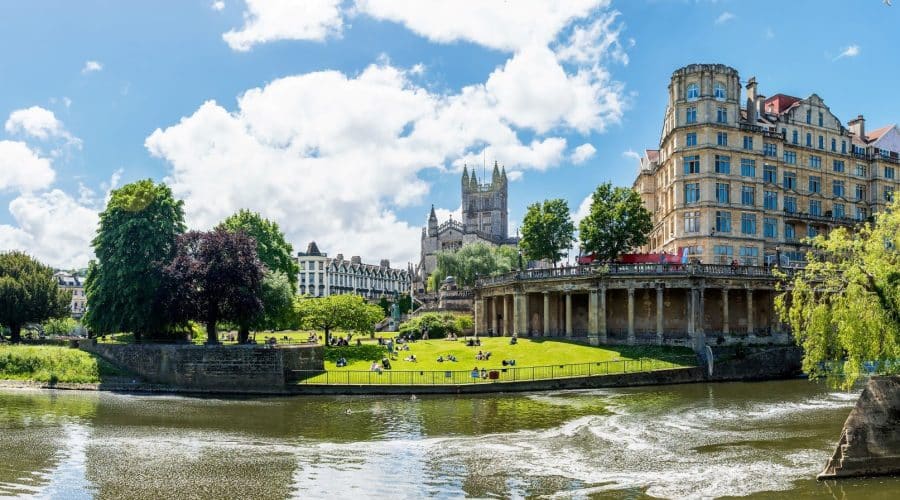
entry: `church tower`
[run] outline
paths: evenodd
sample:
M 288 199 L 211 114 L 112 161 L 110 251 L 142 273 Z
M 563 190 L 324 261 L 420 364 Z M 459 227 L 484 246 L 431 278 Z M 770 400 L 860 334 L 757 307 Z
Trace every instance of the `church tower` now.
M 480 233 L 492 241 L 499 242 L 508 239 L 508 181 L 504 166 L 502 169 L 495 161 L 490 183 L 480 183 L 474 168 L 471 174 L 465 166 L 461 182 L 462 188 L 462 214 L 464 231 L 468 233 Z

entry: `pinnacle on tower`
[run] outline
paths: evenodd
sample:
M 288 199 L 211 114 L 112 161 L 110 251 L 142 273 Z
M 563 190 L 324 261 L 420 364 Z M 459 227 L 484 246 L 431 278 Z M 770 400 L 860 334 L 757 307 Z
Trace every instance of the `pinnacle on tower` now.
M 499 168 L 498 163 L 499 162 L 495 161 L 494 166 L 492 177 L 492 184 L 499 183 L 501 179 L 501 176 Z
M 463 190 L 464 190 L 470 187 L 470 181 L 468 171 L 467 169 L 467 165 L 464 165 L 464 168 L 462 176 L 462 180 L 461 182 Z M 474 177 L 474 169 L 473 171 L 473 179 Z
M 473 192 L 477 192 L 478 190 L 479 185 L 474 168 L 470 180 L 470 188 Z
M 505 168 L 505 165 L 502 169 L 501 179 L 504 184 L 507 183 L 507 176 Z
M 433 221 L 432 220 L 436 221 L 437 219 L 434 207 L 434 205 L 432 204 L 429 217 L 429 221 Z

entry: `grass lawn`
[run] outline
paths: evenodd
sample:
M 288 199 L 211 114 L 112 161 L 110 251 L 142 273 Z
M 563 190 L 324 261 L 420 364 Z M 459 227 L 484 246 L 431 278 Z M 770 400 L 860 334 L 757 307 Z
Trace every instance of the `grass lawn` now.
M 324 333 L 320 331 L 316 332 L 309 330 L 285 330 L 276 332 L 264 331 L 256 332 L 255 337 L 258 344 L 262 344 L 270 337 L 275 337 L 279 344 L 290 344 L 307 343 L 307 340 L 312 333 L 317 333 L 319 337 L 319 343 L 324 343 Z M 376 332 L 374 340 L 370 335 L 365 333 L 361 334 L 352 332 L 339 331 L 331 333 L 335 337 L 345 337 L 349 334 L 353 334 L 352 341 L 355 345 L 357 337 L 365 343 L 375 343 L 379 337 L 392 338 L 397 334 L 393 332 Z M 104 336 L 104 338 L 98 338 L 98 342 L 105 343 L 133 343 L 133 335 L 123 333 Z M 206 335 L 204 330 L 201 335 L 193 340 L 194 344 L 199 345 L 206 344 Z M 237 331 L 220 332 L 220 338 L 232 334 L 237 338 Z M 222 340 L 223 345 L 235 345 L 236 341 Z M 254 338 L 254 334 L 252 331 L 249 337 Z
M 419 341 L 409 344 L 411 350 L 398 352 L 391 361 L 391 370 L 382 375 L 363 373 L 369 371 L 372 360 L 350 359 L 347 367 L 336 368 L 334 355 L 326 355 L 326 373 L 303 381 L 309 383 L 419 383 L 470 383 L 469 373 L 475 368 L 501 372 L 501 380 L 548 378 L 589 375 L 618 372 L 682 367 L 695 365 L 694 353 L 688 348 L 647 346 L 608 346 L 596 347 L 563 339 L 537 339 L 519 338 L 517 345 L 511 345 L 508 337 L 481 338 L 481 347 L 468 347 L 464 339 L 456 341 L 438 340 Z M 478 351 L 491 352 L 490 361 L 476 360 Z M 439 355 L 447 359 L 451 354 L 459 361 L 437 362 Z M 504 360 L 515 360 L 515 370 L 503 366 Z M 404 360 L 411 354 L 416 356 L 417 362 Z M 546 367 L 537 370 L 531 367 Z
M 83 383 L 100 383 L 101 377 L 123 375 L 119 370 L 107 362 L 89 353 L 72 348 L 57 346 L 0 345 L 0 379 L 42 382 Z

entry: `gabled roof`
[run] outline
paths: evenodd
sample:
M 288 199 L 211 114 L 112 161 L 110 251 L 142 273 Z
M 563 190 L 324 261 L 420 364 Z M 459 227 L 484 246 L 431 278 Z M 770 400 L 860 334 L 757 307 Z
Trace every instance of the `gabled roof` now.
M 781 114 L 785 112 L 801 100 L 800 98 L 779 93 L 772 96 L 765 100 L 764 105 L 764 111 L 768 113 Z
M 659 150 L 657 149 L 646 149 L 645 152 L 647 159 L 652 162 L 658 162 L 659 158 Z
M 892 129 L 897 126 L 892 124 L 875 130 L 867 134 L 867 140 L 871 142 L 879 139 L 883 135 Z

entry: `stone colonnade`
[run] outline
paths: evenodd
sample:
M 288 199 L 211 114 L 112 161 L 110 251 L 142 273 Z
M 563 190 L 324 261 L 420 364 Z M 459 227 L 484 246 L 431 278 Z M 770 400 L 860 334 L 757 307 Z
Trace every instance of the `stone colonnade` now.
M 656 279 L 616 277 L 581 279 L 573 277 L 556 280 L 517 280 L 478 287 L 475 300 L 476 332 L 481 335 L 585 338 L 593 344 L 659 344 L 688 345 L 698 349 L 714 336 L 719 342 L 740 342 L 744 340 L 783 334 L 784 328 L 774 317 L 774 282 L 763 279 L 675 279 L 661 275 Z

